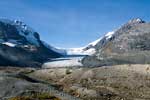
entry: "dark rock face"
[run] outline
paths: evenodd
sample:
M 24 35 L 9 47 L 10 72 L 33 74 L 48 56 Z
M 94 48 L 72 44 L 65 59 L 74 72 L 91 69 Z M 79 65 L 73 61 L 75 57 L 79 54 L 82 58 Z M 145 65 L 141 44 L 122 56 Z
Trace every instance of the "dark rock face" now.
M 32 30 L 27 26 L 21 22 L 17 21 L 15 22 L 7 20 L 0 20 L 0 65 L 7 66 L 11 65 L 12 66 L 30 67 L 37 67 L 41 66 L 42 63 L 50 58 L 53 58 L 62 56 L 62 55 L 52 50 L 44 45 L 40 39 L 40 37 L 38 33 Z
M 110 39 L 102 44 L 102 42 L 105 38 L 102 39 L 96 46 L 97 51 L 95 55 L 85 57 L 82 61 L 85 66 L 99 66 L 108 65 L 127 64 L 149 64 L 150 62 L 150 23 L 146 23 L 140 19 L 134 19 L 132 20 L 131 20 L 116 31 L 114 33 Z

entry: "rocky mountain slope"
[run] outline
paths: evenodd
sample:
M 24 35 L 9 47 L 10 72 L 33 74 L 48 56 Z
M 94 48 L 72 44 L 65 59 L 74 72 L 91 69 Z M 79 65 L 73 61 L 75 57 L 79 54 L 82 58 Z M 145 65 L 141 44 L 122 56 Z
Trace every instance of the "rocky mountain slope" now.
M 49 58 L 54 58 L 62 56 L 62 54 L 61 54 L 53 49 L 52 49 L 49 47 L 42 41 L 40 39 L 39 33 L 38 33 L 28 26 L 22 22 L 17 20 L 12 21 L 7 19 L 0 19 L 0 65 L 4 65 L 6 66 L 10 65 L 17 66 L 21 66 L 25 67 L 26 66 L 36 67 L 41 66 L 42 62 L 46 61 Z
M 85 57 L 82 61 L 82 63 L 86 66 L 100 66 L 107 65 L 126 64 L 145 64 L 150 63 L 150 43 L 149 45 L 150 39 L 150 23 L 147 23 L 141 19 L 137 18 L 138 19 L 133 19 L 128 22 L 122 26 L 117 30 L 112 33 L 109 39 L 109 41 L 105 36 L 95 45 L 96 52 L 94 55 Z
M 46 69 L 36 70 L 28 75 L 38 79 L 42 79 L 48 81 L 53 84 L 58 86 L 60 89 L 80 98 L 83 100 L 150 100 L 150 84 L 149 86 L 150 80 L 150 65 L 146 64 L 133 64 L 135 65 L 129 64 L 125 64 L 125 65 L 105 66 L 94 68 L 84 68 L 86 67 L 78 68 L 54 68 Z

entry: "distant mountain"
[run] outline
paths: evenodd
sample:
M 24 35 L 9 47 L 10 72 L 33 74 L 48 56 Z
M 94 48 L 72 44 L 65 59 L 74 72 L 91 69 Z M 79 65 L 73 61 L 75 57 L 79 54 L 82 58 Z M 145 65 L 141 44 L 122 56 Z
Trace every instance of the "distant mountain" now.
M 126 64 L 141 64 L 150 63 L 150 23 L 146 23 L 146 22 L 139 18 L 135 19 L 133 19 L 128 22 L 115 31 L 108 34 L 110 36 L 107 36 L 107 34 L 103 37 L 100 40 L 94 47 L 96 51 L 96 53 L 90 56 L 86 56 L 82 61 L 82 63 L 86 66 L 102 66 L 107 65 Z
M 69 55 L 91 55 L 95 53 L 96 53 L 97 50 L 96 49 L 99 44 L 104 45 L 106 42 L 111 40 L 114 33 L 113 30 L 112 32 L 108 32 L 105 36 L 98 39 L 94 41 L 83 47 L 77 48 L 72 48 L 66 49 L 66 53 Z
M 51 58 L 56 58 L 61 56 L 63 55 L 59 53 L 61 52 L 58 52 L 51 47 L 47 45 L 46 44 L 46 43 L 40 40 L 40 38 L 39 33 L 38 33 L 24 23 L 20 21 L 16 20 L 12 21 L 13 20 L 4 19 L 0 19 L 0 65 L 10 66 L 8 65 L 19 66 L 39 66 L 45 61 Z

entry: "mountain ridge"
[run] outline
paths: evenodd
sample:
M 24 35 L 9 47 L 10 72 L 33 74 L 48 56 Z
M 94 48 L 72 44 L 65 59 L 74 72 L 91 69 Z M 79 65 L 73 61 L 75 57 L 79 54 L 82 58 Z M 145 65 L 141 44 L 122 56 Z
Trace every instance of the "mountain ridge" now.
M 85 66 L 101 66 L 106 65 L 125 64 L 145 64 L 150 63 L 149 58 L 149 44 L 148 44 L 150 40 L 149 41 L 150 29 L 150 24 L 146 22 L 139 18 L 137 18 L 129 21 L 123 25 L 118 29 L 117 29 L 109 40 L 110 41 L 106 41 L 106 37 L 105 37 L 96 45 L 95 49 L 97 50 L 96 53 L 91 56 L 88 56 L 83 59 L 82 62 Z

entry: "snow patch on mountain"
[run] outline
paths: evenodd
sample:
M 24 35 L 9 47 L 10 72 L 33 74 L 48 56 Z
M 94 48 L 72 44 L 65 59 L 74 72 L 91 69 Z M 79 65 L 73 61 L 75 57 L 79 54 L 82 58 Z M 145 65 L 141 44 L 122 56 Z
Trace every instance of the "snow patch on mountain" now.
M 93 55 L 91 54 L 95 53 L 95 49 L 93 48 L 86 50 L 83 49 L 85 48 L 72 48 L 65 50 L 67 51 L 67 55 Z
M 0 43 L 6 45 L 10 47 L 16 47 L 14 46 L 21 44 L 15 40 L 12 39 L 5 41 L 2 39 L 0 39 Z
M 11 47 L 15 47 L 16 45 L 16 44 L 9 42 L 4 42 L 1 44 L 4 44 Z
M 105 35 L 106 39 L 109 39 L 113 36 L 114 32 L 114 31 L 110 32 L 109 32 Z
M 131 19 L 127 24 L 131 24 L 140 23 L 145 23 L 145 21 L 144 21 L 140 18 L 133 18 L 135 19 Z

